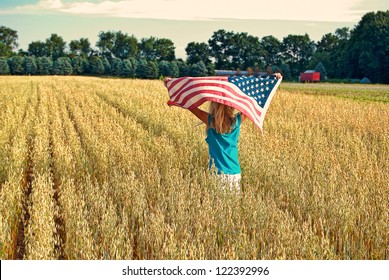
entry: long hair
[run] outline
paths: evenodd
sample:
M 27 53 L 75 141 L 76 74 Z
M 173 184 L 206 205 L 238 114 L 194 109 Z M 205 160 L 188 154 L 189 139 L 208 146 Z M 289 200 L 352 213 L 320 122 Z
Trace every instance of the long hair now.
M 215 102 L 211 102 L 210 107 L 210 113 L 212 116 L 212 120 L 210 126 L 211 127 L 215 129 L 217 133 L 223 134 L 230 133 L 232 129 L 235 124 L 236 118 L 235 120 L 234 108 L 231 107 L 220 103 Z

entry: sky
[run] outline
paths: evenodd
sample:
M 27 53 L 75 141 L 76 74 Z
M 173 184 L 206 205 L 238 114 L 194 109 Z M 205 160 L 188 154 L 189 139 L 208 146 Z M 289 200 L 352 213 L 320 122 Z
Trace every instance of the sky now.
M 25 50 L 32 41 L 45 41 L 53 32 L 63 37 L 66 42 L 82 38 L 88 38 L 94 48 L 99 31 L 121 31 L 139 39 L 153 36 L 159 38 L 167 38 L 172 40 L 176 47 L 176 57 L 185 59 L 185 48 L 189 42 L 207 42 L 215 31 L 222 29 L 235 32 L 246 32 L 251 35 L 261 38 L 271 34 L 280 40 L 289 34 L 298 35 L 308 34 L 312 40 L 317 41 L 326 33 L 334 33 L 337 28 L 348 27 L 352 29 L 359 21 L 363 15 L 370 11 L 389 10 L 389 0 L 279 0 L 275 1 L 263 0 L 247 0 L 243 1 L 229 0 L 90 0 L 0 0 L 0 26 L 5 26 L 17 31 L 19 47 Z

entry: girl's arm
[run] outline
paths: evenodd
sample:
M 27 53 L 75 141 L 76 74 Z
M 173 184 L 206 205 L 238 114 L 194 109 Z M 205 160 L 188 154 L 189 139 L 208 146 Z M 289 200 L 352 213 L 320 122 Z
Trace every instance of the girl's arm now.
M 240 113 L 241 115 L 241 121 L 242 123 L 249 118 L 245 115 L 246 114 Z
M 198 108 L 193 108 L 195 109 L 189 109 L 189 111 L 190 111 L 199 119 L 208 126 L 208 113 Z

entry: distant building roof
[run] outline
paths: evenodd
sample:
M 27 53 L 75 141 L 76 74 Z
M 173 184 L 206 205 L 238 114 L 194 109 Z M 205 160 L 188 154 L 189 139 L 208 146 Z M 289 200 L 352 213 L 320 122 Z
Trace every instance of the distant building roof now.
M 363 84 L 371 83 L 371 82 L 367 77 L 363 77 L 365 78 L 361 79 L 360 83 L 365 83 Z

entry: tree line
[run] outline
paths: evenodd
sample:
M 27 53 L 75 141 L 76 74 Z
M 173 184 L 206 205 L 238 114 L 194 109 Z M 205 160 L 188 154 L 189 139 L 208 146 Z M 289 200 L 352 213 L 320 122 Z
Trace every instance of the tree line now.
M 18 47 L 18 36 L 16 31 L 4 26 L 0 26 L 0 74 L 27 75 L 81 75 L 130 77 L 154 79 L 163 76 L 199 76 L 214 75 L 215 69 L 232 70 L 245 70 L 250 73 L 263 72 L 281 72 L 286 80 L 297 80 L 300 72 L 309 69 L 314 69 L 321 72 L 321 79 L 347 79 L 368 77 L 374 83 L 389 83 L 389 11 L 367 12 L 352 30 L 346 27 L 336 29 L 334 33 L 326 33 L 317 43 L 310 39 L 309 35 L 289 35 L 280 40 L 271 35 L 260 38 L 244 32 L 233 32 L 222 29 L 215 31 L 207 43 L 191 42 L 186 46 L 186 59 L 176 59 L 174 43 L 169 39 L 152 37 L 139 39 L 119 31 L 101 31 L 98 35 L 98 39 L 94 49 L 87 38 L 72 41 L 68 44 L 58 34 L 53 34 L 44 41 L 33 41 L 28 45 L 28 49 L 15 51 Z

